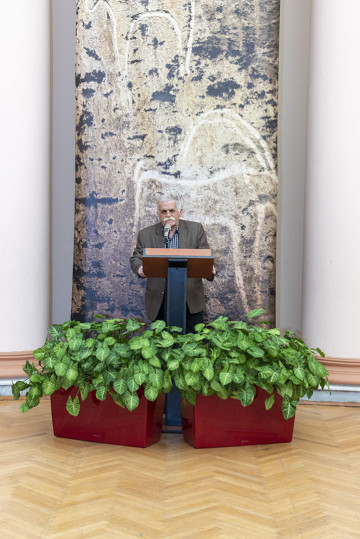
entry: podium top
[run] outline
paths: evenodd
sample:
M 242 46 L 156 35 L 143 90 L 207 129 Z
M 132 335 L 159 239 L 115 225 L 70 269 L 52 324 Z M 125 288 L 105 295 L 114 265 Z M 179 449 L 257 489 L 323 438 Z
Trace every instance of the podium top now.
M 176 259 L 180 259 L 187 260 L 187 277 L 192 278 L 211 278 L 214 259 L 214 253 L 213 249 L 180 249 L 158 248 L 144 248 L 143 253 L 143 268 L 144 272 L 147 277 L 167 277 L 169 260 Z
M 214 258 L 213 249 L 179 249 L 157 248 L 145 248 L 143 251 L 143 257 L 155 257 L 176 258 L 187 258 L 185 259 L 194 258 Z

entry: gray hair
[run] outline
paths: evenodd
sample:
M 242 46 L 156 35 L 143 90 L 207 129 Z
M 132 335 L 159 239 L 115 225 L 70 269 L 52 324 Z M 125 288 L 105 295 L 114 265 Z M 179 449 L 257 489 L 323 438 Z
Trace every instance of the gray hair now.
M 181 210 L 182 208 L 182 203 L 180 199 L 175 197 L 172 197 L 171 195 L 169 196 L 162 196 L 162 197 L 158 199 L 157 206 L 158 211 L 159 209 L 159 207 L 162 202 L 175 201 L 178 210 Z

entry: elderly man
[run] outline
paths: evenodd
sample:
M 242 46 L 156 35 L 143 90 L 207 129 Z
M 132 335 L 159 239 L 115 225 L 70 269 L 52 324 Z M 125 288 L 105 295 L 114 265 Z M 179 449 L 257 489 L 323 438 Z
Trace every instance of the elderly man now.
M 187 248 L 200 249 L 209 248 L 206 235 L 203 226 L 199 223 L 180 219 L 183 213 L 182 207 L 179 209 L 177 201 L 173 199 L 159 201 L 158 207 L 158 215 L 160 222 L 141 230 L 138 235 L 136 247 L 130 260 L 132 270 L 139 278 L 146 278 L 142 264 L 143 248 Z M 203 312 L 206 307 L 202 279 L 187 278 L 187 332 L 193 332 L 196 324 L 203 322 Z M 148 278 L 145 295 L 146 312 L 150 320 L 165 319 L 165 302 L 166 280 L 159 278 Z M 163 235 L 166 224 L 170 224 L 168 242 Z

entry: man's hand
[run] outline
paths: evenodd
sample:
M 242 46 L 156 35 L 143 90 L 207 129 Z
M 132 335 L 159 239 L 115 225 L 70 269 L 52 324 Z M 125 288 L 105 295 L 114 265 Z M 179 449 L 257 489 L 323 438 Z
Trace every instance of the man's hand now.
M 138 268 L 138 273 L 139 277 L 144 278 L 146 278 L 146 276 L 143 271 L 143 266 L 140 266 L 139 270 Z

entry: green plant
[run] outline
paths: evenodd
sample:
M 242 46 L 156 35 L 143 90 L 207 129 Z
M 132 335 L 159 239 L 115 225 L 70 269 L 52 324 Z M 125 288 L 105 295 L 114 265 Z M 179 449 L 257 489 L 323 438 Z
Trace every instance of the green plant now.
M 310 398 L 319 385 L 322 389 L 328 384 L 327 369 L 316 359 L 315 354 L 325 355 L 320 349 L 311 349 L 293 333 L 287 330 L 282 337 L 278 329 L 265 329 L 266 322 L 260 322 L 258 326 L 240 321 L 231 321 L 226 317 L 221 316 L 206 326 L 202 324 L 196 325 L 196 334 L 178 335 L 176 340 L 178 345 L 166 363 L 183 398 L 195 405 L 197 395 L 216 395 L 222 399 L 232 398 L 240 400 L 244 407 L 252 403 L 256 393 L 256 387 L 262 388 L 270 395 L 265 401 L 265 409 L 273 407 L 276 390 L 283 398 L 282 411 L 286 420 L 293 416 L 300 398 L 306 395 Z M 247 318 L 251 319 L 264 314 L 264 309 L 256 309 L 247 314 Z
M 98 400 L 105 400 L 108 392 L 116 403 L 131 410 L 135 409 L 139 402 L 137 391 L 143 385 L 145 397 L 153 402 L 161 392 L 170 392 L 173 380 L 185 400 L 195 404 L 197 395 L 216 395 L 223 399 L 230 398 L 239 399 L 243 406 L 251 405 L 258 387 L 262 388 L 270 395 L 265 401 L 265 408 L 270 409 L 274 402 L 274 391 L 278 392 L 283 398 L 282 411 L 286 420 L 294 415 L 299 399 L 306 395 L 310 398 L 316 388 L 328 385 L 327 371 L 316 358 L 316 354 L 325 356 L 320 349 L 311 349 L 293 333 L 287 330 L 282 337 L 279 329 L 266 329 L 266 322 L 260 322 L 256 325 L 240 321 L 231 321 L 226 317 L 221 316 L 207 325 L 199 324 L 194 334 L 183 335 L 180 328 L 174 327 L 166 328 L 164 321 L 155 321 L 147 330 L 145 324 L 133 319 L 117 319 L 88 323 L 69 321 L 61 325 L 52 325 L 49 330 L 50 336 L 44 345 L 33 353 L 37 364 L 27 362 L 23 369 L 29 381 L 18 381 L 13 386 L 13 397 L 19 399 L 21 391 L 28 390 L 25 401 L 20 407 L 23 412 L 38 405 L 42 395 L 49 395 L 61 388 L 78 387 L 78 392 L 74 399 L 69 397 L 66 408 L 71 415 L 78 415 L 80 408 L 80 400 L 84 401 L 90 391 L 95 390 Z M 256 309 L 247 314 L 248 321 L 264 314 L 264 309 Z
M 13 397 L 18 400 L 22 391 L 27 390 L 25 402 L 19 408 L 24 412 L 38 405 L 43 395 L 50 395 L 61 388 L 67 389 L 73 386 L 78 387 L 78 392 L 74 399 L 69 397 L 66 408 L 71 415 L 77 416 L 80 410 L 80 398 L 83 402 L 91 390 L 95 390 L 97 399 L 101 401 L 106 399 L 108 392 L 118 405 L 134 410 L 138 406 L 139 400 L 137 390 L 143 385 L 145 397 L 153 402 L 160 392 L 169 392 L 172 387 L 172 381 L 163 358 L 167 358 L 167 350 L 173 346 L 174 340 L 170 333 L 164 330 L 165 322 L 157 321 L 150 325 L 150 329 L 144 330 L 145 324 L 133 319 L 114 319 L 88 323 L 82 323 L 74 321 L 68 321 L 61 325 L 51 325 L 49 329 L 49 337 L 44 345 L 33 353 L 36 363 L 27 362 L 23 368 L 28 377 L 28 381 L 17 381 L 12 387 Z

